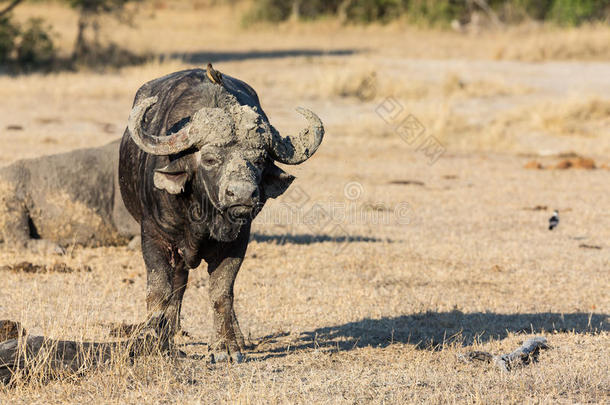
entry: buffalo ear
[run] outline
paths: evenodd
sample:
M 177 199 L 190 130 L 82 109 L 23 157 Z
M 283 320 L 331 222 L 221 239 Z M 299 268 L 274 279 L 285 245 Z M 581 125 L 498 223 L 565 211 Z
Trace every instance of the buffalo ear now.
M 265 198 L 276 198 L 283 194 L 295 179 L 295 177 L 287 173 L 272 163 L 264 170 L 262 177 L 262 187 Z
M 191 177 L 191 173 L 179 159 L 160 169 L 156 169 L 153 177 L 153 181 L 156 188 L 163 190 L 171 194 L 179 194 L 184 191 L 185 184 Z

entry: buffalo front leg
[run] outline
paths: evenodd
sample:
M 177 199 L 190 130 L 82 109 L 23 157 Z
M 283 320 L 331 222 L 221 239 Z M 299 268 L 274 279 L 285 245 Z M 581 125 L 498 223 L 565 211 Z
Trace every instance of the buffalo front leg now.
M 238 258 L 227 258 L 210 274 L 209 295 L 213 310 L 213 319 L 216 342 L 212 345 L 213 351 L 213 362 L 225 361 L 229 359 L 239 362 L 243 361 L 242 349 L 243 337 L 237 326 L 236 318 L 234 313 L 233 304 L 234 299 L 233 292 L 233 288 L 236 276 L 241 265 L 242 260 Z
M 215 257 L 208 259 L 208 271 L 210 275 L 209 290 L 209 295 L 213 311 L 213 321 L 216 341 L 212 346 L 212 362 L 228 361 L 241 362 L 245 359 L 242 351 L 245 347 L 243 335 L 240 330 L 234 310 L 234 284 L 246 251 L 249 235 L 249 226 L 245 226 L 236 241 L 226 244 Z
M 174 334 L 181 330 L 180 319 L 181 307 L 184 294 L 187 286 L 189 271 L 183 261 L 181 265 L 176 267 L 174 273 L 172 283 L 172 293 L 166 313 L 167 317 L 173 325 Z
M 169 331 L 174 335 L 181 330 L 180 321 L 181 306 L 188 279 L 188 269 L 184 266 L 179 266 L 174 269 L 173 284 L 170 298 L 165 304 L 163 298 L 166 294 L 162 291 L 169 288 L 163 283 L 155 282 L 154 277 L 147 274 L 147 308 L 149 316 L 149 321 L 143 323 L 131 324 L 121 324 L 114 327 L 110 330 L 110 335 L 114 337 L 122 337 L 131 336 L 138 333 L 144 329 L 151 328 L 156 331 L 162 325 L 168 326 L 173 332 Z
M 236 339 L 238 345 L 242 351 L 246 349 L 248 347 L 245 342 L 244 336 L 242 332 L 233 307 L 232 314 L 232 321 Z
M 159 238 L 155 238 L 143 231 L 142 236 L 142 249 L 147 272 L 147 284 L 146 301 L 148 316 L 147 327 L 154 329 L 159 339 L 159 349 L 164 350 L 173 349 L 173 338 L 179 327 L 179 320 L 182 300 L 187 283 L 188 271 L 184 262 L 177 252 L 164 244 Z

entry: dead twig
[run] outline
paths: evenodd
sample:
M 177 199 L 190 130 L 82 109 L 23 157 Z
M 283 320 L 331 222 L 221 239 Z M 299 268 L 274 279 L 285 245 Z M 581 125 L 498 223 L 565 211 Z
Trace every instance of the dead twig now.
M 535 337 L 525 341 L 519 348 L 512 352 L 504 355 L 492 355 L 491 353 L 480 351 L 472 351 L 460 356 L 461 360 L 468 362 L 475 360 L 482 361 L 495 364 L 499 368 L 504 371 L 509 371 L 519 366 L 523 366 L 538 361 L 538 357 L 540 350 L 544 350 L 550 348 L 547 344 L 547 339 L 543 337 Z

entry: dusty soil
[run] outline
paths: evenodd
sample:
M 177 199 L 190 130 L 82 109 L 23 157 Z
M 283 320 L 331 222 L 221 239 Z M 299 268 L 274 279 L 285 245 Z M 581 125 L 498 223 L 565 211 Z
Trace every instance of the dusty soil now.
M 145 8 L 134 30 L 123 27 L 109 34 L 136 50 L 155 42 L 158 54 L 176 57 L 104 73 L 89 72 L 0 77 L 0 163 L 109 142 L 122 134 L 136 88 L 146 81 L 173 71 L 214 61 L 216 69 L 245 80 L 256 88 L 268 115 L 280 131 L 291 131 L 302 125 L 293 109 L 300 104 L 317 111 L 328 127 L 325 141 L 315 156 L 302 166 L 286 168 L 299 178 L 285 196 L 268 204 L 255 223 L 253 238 L 236 285 L 236 312 L 252 346 L 244 365 L 211 365 L 205 360 L 211 327 L 205 266 L 192 272 L 183 307 L 183 328 L 189 333 L 179 338 L 187 359 L 175 360 L 155 356 L 57 380 L 35 379 L 0 389 L 0 403 L 104 402 L 263 403 L 449 403 L 564 403 L 609 401 L 610 223 L 610 107 L 610 63 L 602 57 L 524 62 L 509 38 L 546 41 L 550 50 L 564 33 L 493 33 L 477 36 L 417 31 L 402 27 L 343 28 L 317 24 L 243 29 L 234 21 L 220 25 L 231 9 Z M 0 267 L 7 265 L 0 294 L 0 319 L 19 320 L 28 331 L 58 339 L 109 340 L 110 325 L 145 318 L 145 271 L 140 254 L 124 248 L 71 249 L 66 257 L 44 256 L 0 248 Z M 486 364 L 460 362 L 458 355 L 474 349 L 506 354 L 530 336 L 546 336 L 552 349 L 541 354 L 539 362 L 506 374 Z M 46 5 L 62 33 L 68 36 L 75 16 L 55 5 Z M 563 159 L 578 156 L 593 159 L 596 169 L 552 169 Z M 585 27 L 570 37 L 605 38 L 608 29 Z M 494 60 L 494 39 L 504 47 L 514 60 Z M 556 230 L 548 231 L 548 218 L 556 208 L 562 220 Z M 532 170 L 524 167 L 533 160 L 550 170 Z M 15 271 L 24 262 L 42 271 Z M 42 6 L 28 6 L 23 15 L 37 14 Z M 209 42 L 194 37 L 206 32 Z M 60 273 L 53 268 L 78 269 Z

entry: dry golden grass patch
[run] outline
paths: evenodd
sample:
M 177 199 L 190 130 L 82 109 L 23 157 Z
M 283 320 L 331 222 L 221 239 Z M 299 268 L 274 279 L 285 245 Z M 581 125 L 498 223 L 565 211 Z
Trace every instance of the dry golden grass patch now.
M 89 392 L 72 391 L 70 395 L 60 393 L 74 385 L 67 382 L 52 383 L 39 389 L 52 404 L 63 401 L 80 402 L 90 399 L 92 393 L 98 401 L 116 403 L 136 403 L 140 401 L 198 403 L 202 402 L 231 403 L 341 403 L 364 402 L 372 403 L 405 402 L 445 403 L 449 402 L 472 403 L 500 402 L 507 403 L 521 403 L 527 401 L 557 402 L 604 401 L 605 395 L 602 387 L 596 386 L 605 376 L 590 373 L 586 367 L 564 360 L 565 351 L 579 351 L 578 345 L 568 343 L 577 337 L 569 334 L 557 340 L 564 348 L 546 352 L 545 357 L 556 365 L 552 369 L 540 370 L 539 366 L 519 371 L 511 375 L 501 375 L 485 366 L 479 366 L 473 371 L 472 366 L 461 364 L 449 350 L 437 352 L 415 350 L 407 345 L 397 344 L 385 349 L 363 348 L 337 353 L 320 351 L 295 352 L 291 363 L 276 359 L 226 367 L 207 367 L 192 359 L 176 364 L 163 358 L 138 360 L 134 366 L 122 369 L 118 366 L 85 378 L 80 384 L 92 388 Z M 599 336 L 591 339 L 590 354 L 580 353 L 576 358 L 581 362 L 593 361 L 596 356 L 603 355 L 604 338 Z M 18 389 L 7 399 L 20 403 L 26 403 L 28 392 Z M 458 382 L 452 392 L 446 393 L 447 380 Z M 517 345 L 519 338 L 512 336 L 506 341 Z M 497 350 L 504 349 L 497 345 L 485 345 Z M 590 395 L 581 394 L 589 389 Z M 578 390 L 580 394 L 569 394 Z
M 426 97 L 431 89 L 424 83 L 415 82 L 406 77 L 399 77 L 388 75 L 381 69 L 361 60 L 348 62 L 342 61 L 319 64 L 314 68 L 310 79 L 298 84 L 297 93 L 306 97 L 317 98 L 330 98 L 334 97 L 353 98 L 362 101 L 379 101 L 386 97 L 401 97 L 413 99 L 420 99 Z
M 429 131 L 452 148 L 463 150 L 481 150 L 510 151 L 520 153 L 538 153 L 546 155 L 579 150 L 586 154 L 605 155 L 610 149 L 608 134 L 610 127 L 610 112 L 607 100 L 596 96 L 589 97 L 585 96 L 561 101 L 552 101 L 534 102 L 527 106 L 498 111 L 489 117 L 481 116 L 478 120 L 459 111 L 455 102 L 450 99 L 436 104 L 429 103 L 413 106 L 412 111 L 419 120 L 427 125 Z
M 508 96 L 528 94 L 533 90 L 523 85 L 515 84 L 509 85 L 503 80 L 479 80 L 469 81 L 462 79 L 457 73 L 448 73 L 442 84 L 442 91 L 445 97 L 474 98 L 481 98 L 499 96 Z
M 488 135 L 493 144 L 496 139 L 509 139 L 513 141 L 513 149 L 522 152 L 538 152 L 544 154 L 567 152 L 575 150 L 581 150 L 586 153 L 603 155 L 609 150 L 608 137 L 610 126 L 610 113 L 608 100 L 595 96 L 589 97 L 585 96 L 559 101 L 546 101 L 537 103 L 526 108 L 517 108 L 495 118 L 487 128 L 482 128 Z M 554 145 L 561 145 L 559 149 L 549 149 L 528 150 L 523 147 L 534 142 L 530 141 L 541 135 L 557 140 Z M 559 137 L 566 137 L 561 141 Z M 487 136 L 483 135 L 482 140 Z
M 496 49 L 492 51 L 494 59 L 519 60 L 531 62 L 538 62 L 550 60 L 603 60 L 607 61 L 610 57 L 610 32 L 607 24 L 594 24 L 577 28 L 561 29 L 550 26 L 528 26 L 513 28 L 496 45 Z
M 581 98 L 560 103 L 549 103 L 539 107 L 537 111 L 533 113 L 533 117 L 534 123 L 544 129 L 556 134 L 563 135 L 594 137 L 606 138 L 608 134 L 608 129 L 610 126 L 610 100 L 597 97 L 593 97 L 585 100 Z
M 300 210 L 307 211 L 315 203 L 343 202 L 365 211 L 370 204 L 383 205 L 390 220 L 377 226 L 357 215 L 342 223 L 352 243 L 331 237 L 331 227 L 287 221 L 277 224 L 270 220 L 257 222 L 249 251 L 236 286 L 236 310 L 252 347 L 249 362 L 241 365 L 210 365 L 205 361 L 212 328 L 205 267 L 192 272 L 183 307 L 183 325 L 189 335 L 179 340 L 189 358 L 175 361 L 158 355 L 120 363 L 53 381 L 38 377 L 1 390 L 2 400 L 13 403 L 43 401 L 47 403 L 94 401 L 123 403 L 164 402 L 334 403 L 339 402 L 519 403 L 525 399 L 542 402 L 603 402 L 607 396 L 608 301 L 605 292 L 608 281 L 608 226 L 594 207 L 609 202 L 602 186 L 607 176 L 599 171 L 533 172 L 521 169 L 524 159 L 500 155 L 446 155 L 431 168 L 417 152 L 407 152 L 390 138 L 360 144 L 349 137 L 332 138 L 314 159 L 293 186 L 306 190 L 311 199 Z M 74 249 L 63 258 L 0 250 L 0 262 L 65 263 L 72 267 L 91 266 L 92 272 L 26 274 L 10 272 L 4 273 L 3 317 L 21 320 L 32 333 L 65 339 L 108 342 L 109 323 L 144 320 L 145 276 L 141 256 L 124 248 Z M 462 364 L 457 355 L 470 350 L 483 350 L 498 354 L 514 350 L 525 337 L 544 334 L 553 348 L 540 354 L 540 362 L 507 374 L 488 364 Z M 538 204 L 559 208 L 563 220 L 556 232 L 545 230 L 549 211 L 524 210 Z M 338 164 L 333 156 L 348 149 L 356 156 L 366 156 L 366 172 L 353 164 Z M 362 195 L 355 201 L 344 199 L 345 184 L 355 178 L 362 186 Z M 409 224 L 398 223 L 393 208 L 405 200 L 412 207 Z M 417 179 L 425 185 L 389 184 L 397 179 Z M 278 209 L 292 200 L 273 201 L 265 210 Z M 579 248 L 582 242 L 601 245 L 601 251 Z
M 446 73 L 442 80 L 436 81 L 429 80 L 425 81 L 411 77 L 409 70 L 405 69 L 398 72 L 394 71 L 391 67 L 375 65 L 362 57 L 352 57 L 349 61 L 339 60 L 325 61 L 321 58 L 314 63 L 310 62 L 312 68 L 308 73 L 307 81 L 296 82 L 296 94 L 315 99 L 323 99 L 336 97 L 345 98 L 353 98 L 362 102 L 373 101 L 379 102 L 388 97 L 397 98 L 410 102 L 427 98 L 460 99 L 525 95 L 533 91 L 529 87 L 519 84 L 508 84 L 503 78 L 470 80 L 462 77 L 457 73 L 451 72 Z

